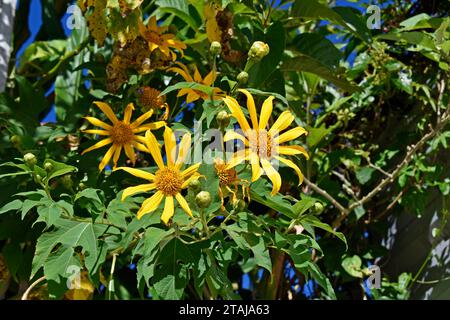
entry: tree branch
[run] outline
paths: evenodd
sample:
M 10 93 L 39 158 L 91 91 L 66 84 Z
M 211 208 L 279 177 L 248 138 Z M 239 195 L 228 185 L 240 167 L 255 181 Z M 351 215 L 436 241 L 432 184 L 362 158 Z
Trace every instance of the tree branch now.
M 417 151 L 421 149 L 425 144 L 428 141 L 438 134 L 450 121 L 450 105 L 449 105 L 446 112 L 443 115 L 441 119 L 438 123 L 435 128 L 431 129 L 431 131 L 426 134 L 414 145 L 407 147 L 407 152 L 405 157 L 390 174 L 390 177 L 383 179 L 376 187 L 360 200 L 350 205 L 346 211 L 341 210 L 342 214 L 334 221 L 332 225 L 335 229 L 339 228 L 342 222 L 352 211 L 354 209 L 366 203 L 385 188 L 389 184 L 393 182 L 398 176 L 401 172 L 412 160 Z
M 305 177 L 304 176 L 304 181 L 306 185 L 307 185 L 313 190 L 317 193 L 321 195 L 330 201 L 341 213 L 346 214 L 348 210 L 343 206 L 335 199 L 329 194 L 324 190 L 319 187 L 315 184 L 313 183 Z

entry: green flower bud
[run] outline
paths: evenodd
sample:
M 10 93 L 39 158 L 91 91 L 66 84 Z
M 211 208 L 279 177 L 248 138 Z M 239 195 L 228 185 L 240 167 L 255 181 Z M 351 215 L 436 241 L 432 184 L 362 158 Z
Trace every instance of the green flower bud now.
M 206 208 L 210 205 L 212 200 L 211 197 L 210 193 L 206 191 L 200 191 L 196 196 L 195 200 L 197 205 L 201 208 Z
M 52 163 L 48 162 L 45 162 L 44 164 L 44 168 L 47 172 L 51 172 L 53 170 L 53 166 Z
M 247 84 L 249 76 L 247 72 L 243 71 L 239 73 L 237 77 L 237 82 L 238 80 L 239 84 Z
M 200 183 L 199 179 L 193 179 L 195 180 L 191 180 L 188 185 L 188 188 L 196 193 L 197 192 L 201 190 L 201 181 Z
M 10 137 L 10 140 L 12 144 L 16 146 L 16 145 L 20 145 L 21 143 L 21 137 L 17 135 L 14 135 Z
M 35 155 L 31 153 L 26 153 L 23 158 L 25 163 L 30 169 L 34 167 L 34 166 L 37 162 L 37 159 Z
M 265 43 L 260 41 L 255 41 L 252 45 L 248 53 L 248 58 L 254 60 L 259 61 L 265 57 L 270 51 L 270 50 L 269 46 Z
M 226 128 L 230 124 L 230 120 L 231 116 L 225 110 L 221 110 L 216 116 L 216 120 L 220 128 Z
M 324 208 L 323 204 L 319 202 L 315 202 L 314 206 L 313 207 L 313 211 L 315 214 L 319 214 L 323 212 Z
M 82 182 L 81 181 L 78 185 L 79 190 L 83 190 L 87 188 L 87 186 Z
M 217 41 L 213 41 L 210 46 L 210 53 L 213 55 L 217 55 L 221 53 L 222 48 L 221 43 Z
M 246 209 L 247 205 L 247 204 L 244 200 L 240 199 L 239 199 L 233 203 L 234 208 L 238 211 L 242 211 Z
M 34 178 L 34 181 L 37 183 L 41 183 L 42 181 L 42 177 L 38 174 L 36 174 Z
M 68 175 L 63 175 L 60 180 L 61 180 L 62 185 L 67 189 L 71 189 L 73 186 L 73 182 L 70 174 L 66 174 Z

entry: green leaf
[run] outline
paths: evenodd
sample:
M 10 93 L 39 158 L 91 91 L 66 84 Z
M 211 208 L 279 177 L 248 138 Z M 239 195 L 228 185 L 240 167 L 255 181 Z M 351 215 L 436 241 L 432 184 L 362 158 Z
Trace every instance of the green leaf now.
M 177 300 L 182 298 L 184 291 L 189 279 L 189 274 L 188 270 L 200 259 L 200 247 L 197 245 L 186 245 L 176 238 L 172 238 L 163 248 L 157 258 L 154 274 L 152 281 L 154 287 L 160 298 L 168 300 Z
M 300 222 L 303 225 L 308 224 L 326 231 L 334 235 L 342 241 L 343 241 L 346 246 L 347 247 L 348 247 L 346 239 L 343 233 L 335 231 L 331 226 L 325 223 L 320 221 L 317 217 L 313 216 L 308 216 L 306 217 L 301 219 Z
M 262 179 L 260 179 L 253 183 L 250 191 L 251 199 L 279 212 L 291 218 L 297 218 L 293 210 L 291 202 L 286 198 L 280 194 L 277 194 L 274 196 L 271 195 L 271 188 L 269 184 Z
M 269 92 L 263 91 L 256 89 L 251 88 L 247 88 L 246 90 L 255 95 L 268 96 L 273 96 L 284 104 L 288 107 L 289 107 L 289 103 L 287 99 L 283 96 L 277 93 L 273 92 Z
M 351 93 L 361 91 L 361 89 L 344 78 L 344 76 L 335 70 L 331 69 L 325 65 L 320 61 L 314 58 L 303 54 L 299 54 L 294 57 L 287 59 L 282 63 L 281 70 L 284 71 L 289 71 L 306 72 L 314 74 L 334 84 L 342 89 Z
M 285 30 L 282 23 L 279 20 L 271 25 L 268 29 L 266 34 L 261 38 L 256 39 L 264 42 L 268 44 L 270 48 L 269 54 L 266 56 L 259 62 L 251 68 L 249 72 L 249 76 L 250 82 L 252 87 L 261 87 L 270 77 L 277 68 L 281 60 L 282 55 L 284 51 L 285 45 Z
M 361 278 L 363 277 L 363 273 L 361 270 L 362 262 L 360 257 L 356 255 L 352 256 L 349 256 L 345 257 L 341 264 L 345 271 L 350 275 L 357 278 Z
M 270 256 L 269 251 L 262 236 L 249 233 L 243 235 L 250 248 L 253 253 L 256 262 L 258 266 L 265 268 L 271 275 L 272 271 L 272 265 Z
M 292 8 L 292 16 L 307 18 L 318 19 L 316 20 L 324 19 L 334 23 L 342 26 L 349 30 L 349 31 L 358 35 L 355 31 L 354 27 L 349 25 L 337 12 L 330 8 L 326 5 L 322 4 L 316 0 L 296 0 Z
M 359 182 L 360 183 L 364 185 L 365 184 L 370 181 L 370 180 L 375 169 L 371 167 L 361 167 L 363 168 L 358 168 L 355 173 L 356 175 L 356 177 Z
M 170 13 L 177 17 L 181 19 L 187 24 L 195 31 L 197 31 L 199 26 L 189 10 L 188 1 L 168 0 L 157 0 L 155 4 L 160 12 Z
M 45 163 L 50 163 L 52 166 L 52 170 L 51 170 L 47 173 L 47 177 L 43 179 L 47 184 L 49 183 L 51 179 L 68 174 L 69 173 L 76 172 L 78 169 L 76 167 L 52 160 L 53 159 L 49 159 L 45 160 Z
M 317 128 L 311 128 L 307 131 L 309 131 L 307 138 L 308 145 L 312 148 L 318 145 L 322 140 L 325 137 L 332 131 L 332 127 L 328 128 L 325 127 L 325 124 L 324 124 Z
M 317 202 L 317 199 L 312 197 L 307 196 L 302 194 L 301 199 L 302 200 L 300 200 L 294 204 L 293 208 L 294 214 L 298 217 L 302 216 L 303 214 Z
M 194 82 L 179 82 L 174 85 L 167 87 L 164 91 L 160 93 L 160 96 L 166 95 L 171 92 L 174 91 L 186 88 L 200 91 L 207 94 L 208 96 L 212 96 L 214 91 L 214 88 Z
M 0 214 L 2 214 L 11 211 L 17 211 L 22 208 L 23 203 L 21 200 L 17 199 L 10 202 L 3 206 L 0 210 Z
M 89 271 L 94 270 L 99 252 L 97 238 L 92 223 L 84 222 L 80 222 L 62 219 L 58 219 L 55 224 L 55 230 L 42 234 L 39 238 L 36 245 L 36 250 L 32 265 L 32 278 L 40 268 L 44 266 L 44 271 L 51 252 L 56 248 L 58 244 L 63 245 L 56 249 L 58 250 L 69 251 L 73 254 L 76 247 L 80 246 L 85 257 L 85 265 Z M 70 256 L 67 252 L 65 256 L 66 257 Z

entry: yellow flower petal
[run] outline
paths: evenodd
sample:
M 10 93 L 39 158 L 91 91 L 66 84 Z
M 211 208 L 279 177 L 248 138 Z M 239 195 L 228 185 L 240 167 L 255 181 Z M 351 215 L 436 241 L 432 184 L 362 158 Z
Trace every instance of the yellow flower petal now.
M 173 217 L 174 213 L 174 200 L 172 196 L 166 196 L 165 199 L 165 203 L 163 213 L 161 217 L 161 220 L 167 225 L 170 219 Z
M 88 116 L 83 118 L 85 119 L 89 122 L 95 126 L 100 127 L 107 130 L 112 130 L 113 127 L 98 119 L 94 117 L 90 117 Z
M 295 170 L 296 174 L 297 174 L 299 179 L 299 184 L 297 185 L 301 185 L 303 181 L 303 177 L 304 178 L 302 173 L 298 166 L 292 161 L 288 159 L 283 158 L 278 156 L 275 156 L 276 159 L 290 167 Z
M 248 149 L 244 150 L 241 150 L 236 152 L 229 161 L 227 166 L 226 169 L 230 169 L 238 165 L 244 161 L 248 159 L 249 155 L 248 153 Z
M 172 130 L 170 127 L 166 127 L 164 131 L 164 143 L 166 152 L 167 164 L 168 167 L 173 167 L 175 163 L 176 151 L 176 140 Z
M 102 111 L 110 120 L 114 124 L 119 121 L 116 116 L 115 114 L 109 105 L 103 102 L 97 101 L 93 103 L 95 104 L 95 105 L 102 110 Z
M 281 178 L 280 174 L 276 171 L 267 159 L 262 158 L 261 161 L 262 166 L 269 179 L 272 181 L 273 186 L 272 190 L 271 195 L 276 195 L 279 191 L 281 187 Z
M 125 150 L 125 153 L 134 166 L 136 161 L 135 153 L 133 148 L 131 144 L 126 144 L 123 146 Z
M 151 132 L 152 131 L 148 130 L 145 135 L 146 141 L 146 145 L 152 156 L 158 167 L 159 169 L 164 168 L 164 164 L 163 161 L 159 148 L 159 144 L 155 137 Z
M 294 128 L 289 130 L 280 135 L 274 139 L 276 143 L 282 144 L 280 143 L 282 143 L 293 140 L 304 134 L 307 134 L 307 132 L 304 128 L 300 127 L 296 127 Z
M 194 81 L 198 83 L 201 83 L 203 79 L 202 78 L 196 65 L 194 65 Z
M 134 107 L 133 103 L 129 103 L 126 108 L 124 113 L 124 117 L 123 122 L 126 124 L 130 124 L 131 116 L 132 118 L 132 113 L 134 109 Z
M 187 202 L 184 198 L 180 193 L 177 193 L 175 196 L 175 197 L 177 201 L 180 205 L 183 210 L 191 217 L 193 216 L 190 208 Z
M 142 205 L 137 214 L 137 219 L 141 219 L 143 215 L 150 213 L 156 210 L 159 206 L 164 196 L 164 195 L 161 191 L 157 191 L 154 195 L 144 201 Z
M 227 130 L 224 137 L 224 142 L 226 142 L 232 140 L 239 140 L 243 142 L 245 146 L 248 146 L 248 141 L 244 136 L 237 132 L 233 130 Z
M 137 128 L 145 121 L 153 115 L 154 111 L 155 110 L 151 109 L 150 110 L 142 115 L 132 123 L 131 124 L 131 128 L 133 129 Z
M 102 171 L 110 161 L 117 147 L 114 145 L 112 145 L 107 152 L 103 158 L 99 165 L 99 170 Z
M 187 188 L 190 182 L 194 180 L 199 178 L 200 176 L 201 175 L 197 172 L 194 172 L 192 175 L 183 182 L 181 189 L 183 189 Z
M 97 135 L 106 136 L 110 135 L 110 132 L 106 130 L 84 130 L 81 132 L 89 134 L 93 134 Z
M 191 144 L 191 135 L 190 133 L 186 133 L 182 138 L 180 143 L 179 146 L 179 150 L 178 157 L 177 157 L 175 165 L 176 165 L 177 169 L 180 169 L 186 158 L 190 150 Z
M 187 96 L 186 99 L 186 103 L 191 103 L 198 100 L 199 98 L 200 100 L 200 95 L 198 94 L 194 91 L 190 91 Z
M 92 146 L 85 150 L 80 154 L 84 155 L 86 153 L 91 151 L 105 146 L 112 143 L 113 142 L 111 138 L 107 138 L 98 142 Z
M 150 123 L 142 125 L 134 129 L 133 130 L 134 133 L 140 133 L 149 130 L 156 130 L 161 128 L 165 126 L 167 122 L 163 121 L 158 121 L 156 122 Z
M 191 166 L 184 170 L 181 174 L 183 179 L 185 179 L 192 175 L 193 174 L 197 172 L 201 164 L 202 163 L 198 163 Z
M 289 155 L 293 155 L 302 154 L 307 158 L 305 159 L 309 159 L 309 156 L 307 152 L 303 147 L 295 145 L 291 145 L 287 146 L 278 146 L 277 149 L 278 154 Z
M 151 152 L 147 149 L 147 147 L 141 143 L 134 141 L 132 143 L 135 148 L 142 152 L 149 153 Z
M 295 118 L 293 114 L 289 111 L 285 111 L 283 112 L 282 112 L 269 131 L 271 134 L 282 131 L 291 125 Z
M 144 184 L 132 187 L 129 187 L 124 190 L 122 196 L 121 200 L 124 201 L 127 197 L 140 193 L 142 193 L 150 191 L 156 188 L 155 184 L 153 183 L 149 184 Z
M 258 180 L 262 174 L 263 172 L 260 166 L 260 160 L 258 156 L 258 155 L 253 152 L 252 151 L 249 155 L 249 159 L 252 169 L 252 182 L 254 182 Z
M 259 129 L 265 129 L 268 123 L 270 117 L 272 113 L 274 96 L 269 96 L 264 102 L 262 106 L 261 112 L 259 125 Z
M 217 76 L 215 70 L 213 69 L 203 80 L 203 84 L 209 86 L 211 86 L 214 82 L 215 81 Z
M 230 97 L 226 96 L 228 97 L 223 98 L 223 100 L 228 107 L 232 114 L 237 120 L 243 131 L 246 132 L 251 129 L 241 108 L 238 103 L 234 98 Z
M 247 108 L 249 112 L 253 128 L 255 129 L 258 128 L 258 121 L 256 109 L 254 100 L 252 95 L 247 90 L 243 89 L 239 89 L 239 91 L 245 94 L 247 98 Z
M 117 168 L 117 164 L 122 150 L 122 146 L 120 145 L 118 146 L 117 146 L 114 154 L 113 159 L 114 164 L 113 169 L 116 169 Z
M 155 177 L 155 175 L 149 172 L 143 170 L 127 167 L 120 167 L 115 169 L 116 170 L 122 170 L 127 172 L 136 177 L 151 181 L 154 181 Z

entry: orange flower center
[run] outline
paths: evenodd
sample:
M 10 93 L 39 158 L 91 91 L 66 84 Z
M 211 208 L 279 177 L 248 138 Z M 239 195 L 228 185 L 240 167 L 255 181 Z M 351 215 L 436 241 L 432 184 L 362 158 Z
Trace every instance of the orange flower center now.
M 155 175 L 155 180 L 156 188 L 160 191 L 166 196 L 174 196 L 181 191 L 183 182 L 184 182 L 182 177 L 178 170 L 173 169 L 171 168 L 165 167 L 158 170 Z
M 139 89 L 138 92 L 140 102 L 145 110 L 147 111 L 151 109 L 157 109 L 163 106 L 164 104 L 164 98 L 159 96 L 160 92 L 159 90 L 146 86 Z
M 162 46 L 162 40 L 161 35 L 154 31 L 147 31 L 145 35 L 146 35 L 146 39 L 147 41 L 155 44 L 160 46 L 161 44 Z
M 229 186 L 236 182 L 237 180 L 237 173 L 235 169 L 226 169 L 227 165 L 224 163 L 215 163 L 215 169 L 219 178 L 219 181 L 220 185 L 225 186 Z
M 121 121 L 118 121 L 113 127 L 111 131 L 110 132 L 111 140 L 112 138 L 114 144 L 121 145 L 127 144 L 132 142 L 134 139 L 134 134 L 132 129 L 130 125 L 125 123 Z
M 252 151 L 257 154 L 260 158 L 264 158 L 269 159 L 272 154 L 272 145 L 273 141 L 270 134 L 267 130 L 261 129 L 256 130 L 251 130 L 248 136 L 249 140 L 249 146 Z

